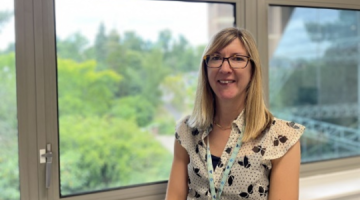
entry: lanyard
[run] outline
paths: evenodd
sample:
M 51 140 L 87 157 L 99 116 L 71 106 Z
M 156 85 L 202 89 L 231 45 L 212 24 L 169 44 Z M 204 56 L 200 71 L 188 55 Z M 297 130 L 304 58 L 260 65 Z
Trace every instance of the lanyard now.
M 221 194 L 222 194 L 225 183 L 231 168 L 240 149 L 242 142 L 242 140 L 243 132 L 238 138 L 236 145 L 228 162 L 222 177 L 220 187 L 218 191 L 218 195 L 216 194 L 215 189 L 215 185 L 214 183 L 215 181 L 213 177 L 214 170 L 212 164 L 212 160 L 211 156 L 210 149 L 209 137 L 207 137 L 207 163 L 208 174 L 209 176 L 210 190 L 212 199 L 220 200 Z

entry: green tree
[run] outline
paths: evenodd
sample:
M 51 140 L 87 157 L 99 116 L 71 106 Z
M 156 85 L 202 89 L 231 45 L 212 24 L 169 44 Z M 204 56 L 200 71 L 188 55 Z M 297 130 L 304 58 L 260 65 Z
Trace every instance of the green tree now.
M 132 120 L 136 121 L 137 125 L 141 127 L 143 127 L 149 124 L 153 118 L 153 116 L 155 113 L 155 108 L 147 99 L 140 95 L 135 95 L 137 96 L 128 96 L 120 98 L 121 99 L 114 100 L 114 106 L 113 106 L 111 111 L 110 112 L 111 115 L 117 118 Z
M 140 94 L 142 95 L 150 101 L 154 107 L 158 106 L 160 102 L 160 99 L 162 95 L 160 88 L 160 85 L 163 80 L 166 76 L 170 74 L 170 69 L 165 66 L 164 67 L 163 59 L 163 55 L 160 50 L 154 49 L 148 54 L 144 55 L 142 62 L 143 70 L 140 72 L 139 77 L 143 81 L 139 82 L 141 83 L 141 87 L 142 89 Z
M 162 91 L 166 94 L 167 98 L 166 103 L 170 103 L 178 110 L 182 110 L 186 109 L 187 106 L 184 100 L 187 94 L 186 95 L 186 90 L 185 81 L 187 80 L 184 80 L 185 77 L 181 75 L 177 75 L 173 76 L 167 76 L 163 81 L 161 85 Z
M 0 97 L 1 101 L 0 106 L 0 121 L 7 121 L 10 127 L 16 128 L 17 124 L 16 93 L 16 79 L 15 56 L 15 52 L 4 54 L 5 55 L 0 55 L 0 75 L 1 79 L 0 80 L 1 84 L 0 91 Z
M 166 113 L 162 104 L 162 84 L 168 84 L 168 89 L 180 96 L 188 93 L 187 89 L 181 91 L 180 77 L 174 80 L 167 78 L 171 73 L 181 77 L 186 70 L 192 70 L 193 54 L 201 54 L 201 47 L 195 48 L 191 46 L 185 38 L 181 36 L 176 42 L 172 37 L 171 31 L 165 30 L 159 36 L 159 41 L 155 43 L 145 41 L 134 32 L 127 32 L 121 35 L 114 29 L 107 35 L 105 25 L 101 23 L 93 46 L 89 46 L 89 41 L 80 33 L 76 33 L 63 40 L 57 39 L 58 67 L 58 92 L 60 135 L 60 151 L 61 189 L 63 195 L 134 184 L 164 180 L 168 178 L 171 162 L 171 155 L 156 139 L 152 134 L 146 131 L 153 123 L 160 123 L 159 130 L 163 133 L 173 133 L 174 121 L 172 114 Z M 8 145 L 17 143 L 16 136 L 17 128 L 16 115 L 15 65 L 15 56 L 13 52 L 0 55 L 0 77 L 3 85 L 0 89 L 0 96 L 4 104 L 0 104 L 0 137 L 4 138 L 3 134 L 8 134 L 10 139 L 5 143 L 0 143 L 0 149 L 8 149 Z M 6 188 L 6 193 L 0 192 L 0 199 L 12 200 L 17 198 L 19 185 L 18 180 L 17 159 L 8 160 L 17 156 L 16 149 L 0 154 L 0 188 Z M 182 109 L 181 103 L 179 98 L 173 101 Z M 9 46 L 8 51 L 14 51 Z
M 162 54 L 159 50 L 155 49 L 151 51 L 146 53 L 133 51 L 126 51 L 125 58 L 119 67 L 121 67 L 121 72 L 124 78 L 122 82 L 119 84 L 118 93 L 119 97 L 132 96 L 141 96 L 141 98 L 146 99 L 146 106 L 149 102 L 149 107 L 146 111 L 151 115 L 155 108 L 161 103 L 161 99 L 162 93 L 160 89 L 160 85 L 165 77 L 169 74 L 170 70 L 164 66 Z
M 107 53 L 107 49 L 106 46 L 107 40 L 106 31 L 104 23 L 101 23 L 99 27 L 98 32 L 95 39 L 94 49 L 95 51 L 95 57 L 97 62 L 101 64 L 105 62 Z
M 122 42 L 124 47 L 129 50 L 138 51 L 140 52 L 141 51 L 145 50 L 146 45 L 145 44 L 145 43 L 139 35 L 138 37 L 134 31 L 129 31 L 124 33 L 124 38 Z
M 152 135 L 139 129 L 134 121 L 103 117 L 90 117 L 84 118 L 80 116 L 66 116 L 60 118 L 61 127 L 60 146 L 61 157 L 60 158 L 60 168 L 62 177 L 61 182 L 61 190 L 63 195 L 110 188 L 137 184 L 166 179 L 169 175 L 171 162 L 171 154 L 166 150 L 154 139 Z
M 125 97 L 115 100 L 115 94 L 116 86 L 122 77 L 112 70 L 95 71 L 96 61 L 90 61 L 79 63 L 70 60 L 58 59 L 59 87 L 60 136 L 61 154 L 62 194 L 70 194 L 133 184 L 143 183 L 147 181 L 162 180 L 167 178 L 170 170 L 171 156 L 150 134 L 139 129 L 137 124 L 144 126 L 151 120 L 153 113 L 153 105 L 141 96 Z M 160 162 L 155 162 L 153 158 L 158 158 Z
M 57 39 L 57 54 L 59 58 L 68 59 L 75 60 L 73 61 L 81 62 L 86 60 L 89 59 L 84 52 L 85 52 L 87 46 L 89 42 L 86 37 L 85 37 L 80 33 L 79 32 L 70 36 L 64 40 Z
M 180 35 L 177 40 L 172 40 L 172 45 L 169 51 L 165 51 L 164 54 L 164 61 L 165 65 L 171 69 L 173 73 L 182 73 L 192 71 L 198 71 L 199 66 L 201 60 L 200 60 L 204 46 L 200 46 L 200 48 L 195 48 L 189 44 L 188 40 L 184 37 L 185 36 Z
M 158 45 L 161 49 L 165 55 L 165 58 L 168 52 L 170 52 L 171 46 L 172 34 L 170 30 L 168 29 L 166 29 L 159 32 L 158 41 Z
M 121 69 L 124 65 L 124 59 L 125 55 L 124 54 L 125 49 L 120 43 L 120 37 L 119 33 L 115 30 L 112 30 L 108 36 L 106 41 L 105 46 L 107 50 L 107 54 L 105 56 L 105 60 L 104 67 L 107 69 L 111 69 L 119 73 L 122 73 Z
M 1 85 L 0 90 L 0 97 L 1 101 L 0 106 L 0 149 L 2 149 L 0 156 L 0 199 L 5 200 L 12 200 L 19 199 L 19 173 L 18 168 L 17 127 L 16 85 L 15 58 L 15 52 L 0 55 L 0 81 Z
M 80 63 L 70 60 L 58 59 L 58 81 L 59 87 L 58 87 L 59 115 L 69 115 L 73 114 L 86 116 L 97 115 L 104 115 L 111 109 L 115 91 L 116 91 L 117 85 L 123 77 L 112 70 L 96 71 L 96 61 L 88 61 Z

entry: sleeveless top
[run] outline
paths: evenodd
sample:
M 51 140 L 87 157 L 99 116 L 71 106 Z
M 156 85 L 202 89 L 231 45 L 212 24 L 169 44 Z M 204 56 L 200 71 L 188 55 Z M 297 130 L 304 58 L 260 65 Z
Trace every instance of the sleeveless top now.
M 302 125 L 274 118 L 271 127 L 262 132 L 260 136 L 253 140 L 243 143 L 229 174 L 221 196 L 222 200 L 242 199 L 265 200 L 268 198 L 269 184 L 269 177 L 272 167 L 271 160 L 282 157 L 299 139 L 306 128 Z M 212 124 L 204 130 L 200 130 L 196 128 L 191 128 L 187 125 L 188 115 L 177 124 L 175 138 L 188 153 L 190 161 L 187 167 L 188 173 L 188 185 L 189 191 L 187 197 L 188 200 L 199 199 L 211 199 L 210 189 L 207 170 L 206 144 L 204 138 L 212 131 Z M 233 122 L 230 136 L 223 152 L 217 165 L 214 169 L 215 189 L 219 188 L 223 172 L 239 137 L 240 130 L 244 124 L 244 110 Z

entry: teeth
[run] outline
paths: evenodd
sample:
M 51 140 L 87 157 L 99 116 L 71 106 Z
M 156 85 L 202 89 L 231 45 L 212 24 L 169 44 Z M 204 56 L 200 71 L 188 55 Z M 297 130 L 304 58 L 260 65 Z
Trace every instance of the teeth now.
M 231 83 L 235 81 L 233 81 L 218 81 L 221 83 Z

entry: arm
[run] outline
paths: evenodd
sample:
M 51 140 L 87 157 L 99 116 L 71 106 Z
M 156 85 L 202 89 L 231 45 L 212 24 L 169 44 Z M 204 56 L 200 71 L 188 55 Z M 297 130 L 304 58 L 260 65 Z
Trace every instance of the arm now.
M 271 161 L 273 166 L 271 172 L 270 183 L 269 200 L 298 200 L 299 190 L 299 177 L 301 158 L 300 145 L 299 140 L 294 146 L 290 148 L 288 152 L 282 157 Z
M 175 140 L 174 149 L 174 155 L 171 172 L 168 184 L 166 199 L 167 200 L 182 200 L 186 199 L 188 192 L 188 177 L 187 166 L 189 162 L 189 156 L 186 150 L 180 145 L 178 141 Z

